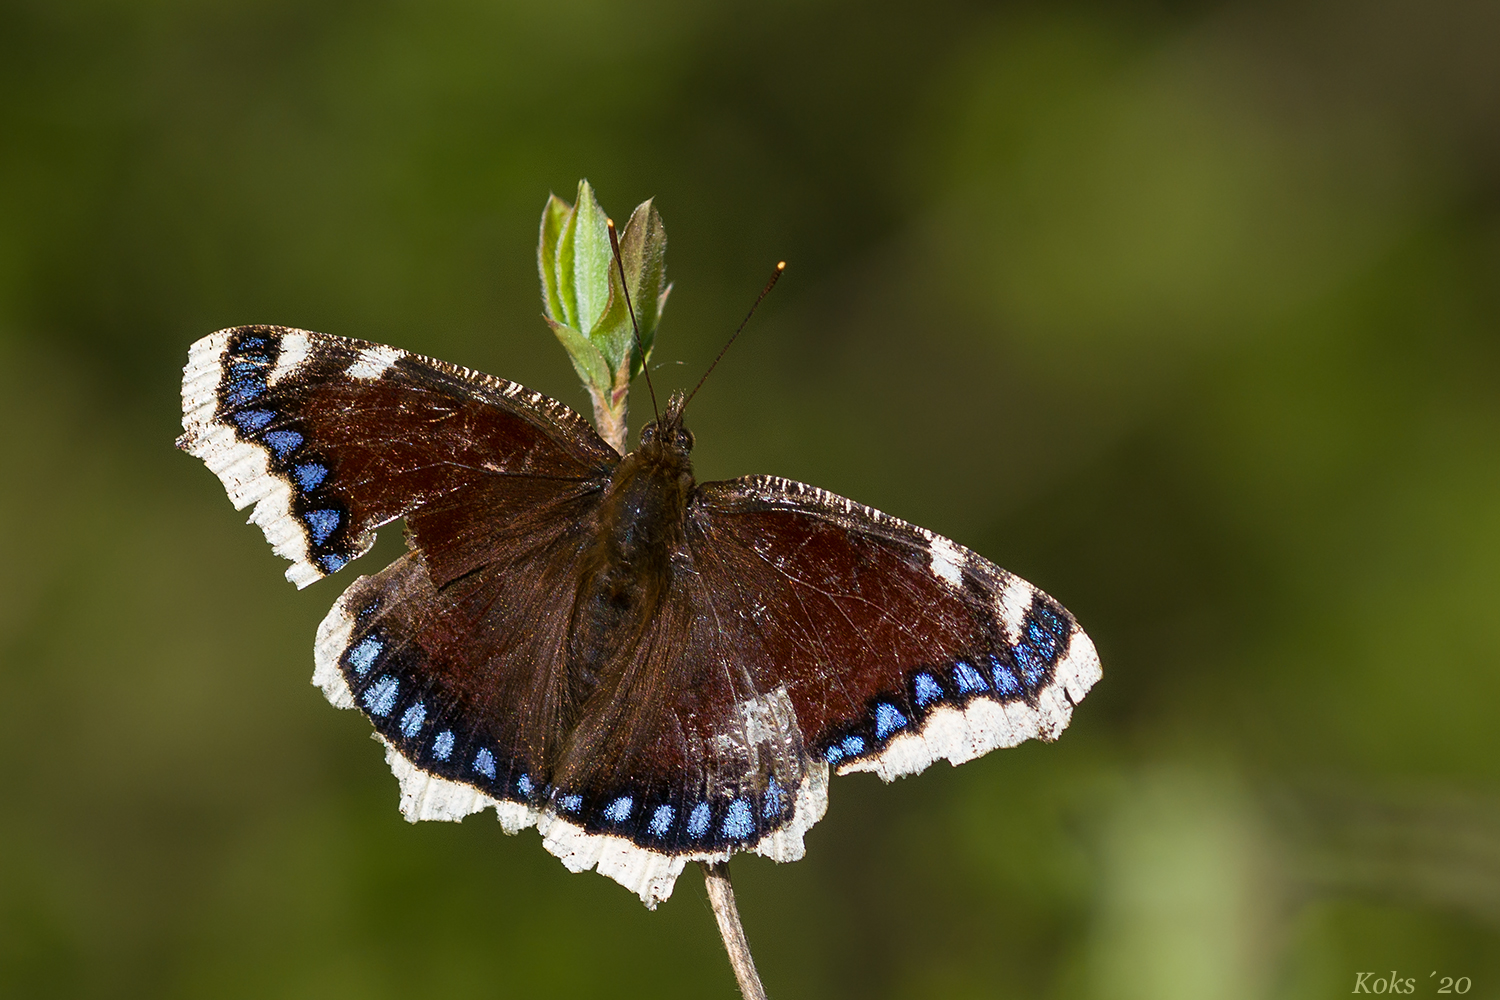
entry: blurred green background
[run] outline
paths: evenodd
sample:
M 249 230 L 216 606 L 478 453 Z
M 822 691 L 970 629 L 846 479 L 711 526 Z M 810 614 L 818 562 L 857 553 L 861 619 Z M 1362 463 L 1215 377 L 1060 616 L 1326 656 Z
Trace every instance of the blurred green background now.
M 588 176 L 617 217 L 653 195 L 667 223 L 673 296 L 658 338 L 659 385 L 689 385 L 717 350 L 779 258 L 788 276 L 693 406 L 700 479 L 769 471 L 817 483 L 957 538 L 1057 595 L 1095 637 L 1106 673 L 1057 745 L 1033 744 L 885 787 L 868 774 L 838 780 L 803 862 L 735 861 L 742 911 L 771 997 L 1323 998 L 1350 993 L 1361 970 L 1413 978 L 1417 995 L 1436 995 L 1441 976 L 1470 977 L 1472 997 L 1500 994 L 1500 68 L 1500 8 L 1481 2 L 1148 3 L 603 3 L 4 0 L 0 4 L 0 732 L 0 994 L 22 997 L 734 997 L 734 988 L 696 872 L 654 914 L 610 880 L 567 873 L 530 832 L 507 839 L 492 818 L 410 827 L 365 721 L 330 709 L 309 682 L 313 632 L 341 583 L 299 592 L 202 464 L 172 450 L 187 344 L 225 325 L 270 321 L 391 343 L 519 380 L 587 411 L 586 397 L 541 319 L 534 255 L 541 206 Z M 401 548 L 388 529 L 364 573 Z

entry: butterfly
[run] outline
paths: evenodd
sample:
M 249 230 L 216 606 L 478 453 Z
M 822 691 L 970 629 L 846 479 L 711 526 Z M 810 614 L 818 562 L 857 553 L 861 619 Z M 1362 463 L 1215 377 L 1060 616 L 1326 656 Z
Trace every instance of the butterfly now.
M 870 770 L 888 781 L 945 759 L 955 765 L 1031 738 L 1055 739 L 1101 672 L 1095 647 L 1064 607 L 1031 585 L 947 538 L 809 485 L 765 475 L 696 483 L 680 394 L 640 434 L 638 449 L 622 456 L 571 408 L 513 382 L 374 343 L 270 325 L 223 329 L 193 344 L 184 372 L 182 449 L 202 459 L 290 566 L 285 576 L 300 588 L 341 570 L 371 547 L 377 527 L 404 517 L 408 551 L 381 571 L 354 579 L 317 629 L 314 682 L 334 706 L 362 710 L 384 744 L 408 820 L 453 820 L 492 807 L 509 834 L 535 825 L 546 848 L 572 870 L 608 874 L 654 908 L 689 861 L 721 861 L 742 850 L 789 862 L 804 855 L 804 835 L 826 812 L 829 775 Z

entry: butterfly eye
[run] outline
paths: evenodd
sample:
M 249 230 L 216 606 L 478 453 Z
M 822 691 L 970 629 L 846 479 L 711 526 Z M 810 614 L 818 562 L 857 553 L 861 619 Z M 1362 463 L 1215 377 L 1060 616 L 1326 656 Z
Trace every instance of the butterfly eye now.
M 687 452 L 691 451 L 695 444 L 695 440 L 691 431 L 684 427 L 681 427 L 676 430 L 674 437 L 674 444 L 683 451 Z
M 640 443 L 644 445 L 655 440 L 656 434 L 656 425 L 653 423 L 645 426 L 640 433 Z

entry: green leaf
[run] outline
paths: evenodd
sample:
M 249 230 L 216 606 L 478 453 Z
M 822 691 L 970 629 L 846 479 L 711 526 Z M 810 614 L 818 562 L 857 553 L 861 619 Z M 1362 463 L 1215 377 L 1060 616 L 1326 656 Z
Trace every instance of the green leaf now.
M 617 266 L 610 243 L 607 216 L 586 179 L 581 181 L 573 206 L 552 194 L 544 209 L 540 225 L 538 262 L 545 317 L 593 399 L 597 427 L 618 448 L 622 448 L 630 383 L 650 358 L 656 330 L 671 286 L 665 284 L 665 228 L 650 199 L 636 208 L 620 235 L 620 262 Z M 638 323 L 640 350 L 624 290 L 627 286 Z M 625 284 L 621 282 L 620 267 L 624 266 Z
M 575 221 L 572 241 L 574 290 L 577 304 L 577 313 L 571 325 L 579 330 L 593 331 L 609 304 L 613 255 L 608 234 L 607 217 L 595 198 L 591 187 L 585 179 L 580 182 L 575 210 Z
M 588 338 L 578 331 L 549 317 L 544 317 L 559 341 L 567 352 L 575 370 L 580 378 L 596 397 L 600 394 L 593 387 L 600 387 L 606 390 L 613 382 L 613 372 L 603 353 Z
M 567 213 L 558 239 L 555 271 L 558 303 L 562 312 L 557 320 L 578 329 L 578 314 L 574 275 L 574 254 L 577 213 L 574 206 L 568 206 Z
M 609 285 L 609 296 L 605 310 L 593 328 L 589 330 L 589 339 L 602 353 L 608 362 L 612 371 L 618 372 L 625 368 L 627 359 L 631 357 L 635 339 L 629 311 L 624 298 L 619 292 L 620 286 L 618 273 L 613 273 Z M 611 388 L 615 390 L 622 388 L 620 378 L 612 378 Z M 626 385 L 629 380 L 628 373 L 624 379 Z
M 560 296 L 558 266 L 559 245 L 573 214 L 573 207 L 552 193 L 541 218 L 538 252 L 538 267 L 541 280 L 545 314 L 549 319 L 564 323 L 568 322 L 568 314 L 564 307 Z
M 635 377 L 651 352 L 656 331 L 670 286 L 664 286 L 666 238 L 664 224 L 650 199 L 635 208 L 621 237 L 621 255 L 629 285 L 630 295 L 640 329 L 640 349 L 633 358 L 630 376 Z

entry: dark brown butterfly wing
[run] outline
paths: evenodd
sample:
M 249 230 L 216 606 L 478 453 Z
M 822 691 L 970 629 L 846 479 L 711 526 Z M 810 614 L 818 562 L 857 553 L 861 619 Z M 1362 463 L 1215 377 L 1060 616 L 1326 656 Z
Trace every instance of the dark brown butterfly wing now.
M 184 430 L 178 445 L 203 460 L 220 477 L 237 508 L 257 504 L 250 521 L 260 525 L 276 552 L 294 563 L 285 575 L 300 587 L 338 570 L 371 547 L 374 529 L 486 476 L 520 476 L 565 482 L 606 477 L 618 457 L 574 411 L 520 385 L 383 345 L 287 328 L 254 326 L 220 331 L 193 344 L 183 382 Z
M 435 784 L 429 801 L 403 806 L 412 818 L 455 818 L 484 805 L 472 792 L 530 809 L 544 802 L 550 789 L 549 766 L 567 732 L 569 698 L 562 669 L 576 583 L 574 573 L 598 491 L 586 485 L 539 500 L 525 479 L 503 479 L 461 489 L 408 517 L 416 548 L 379 573 L 355 580 L 319 627 L 316 682 L 338 707 L 360 707 L 390 747 L 427 774 L 470 786 L 459 798 Z M 483 561 L 473 561 L 452 538 L 484 538 Z
M 761 476 L 701 485 L 690 506 L 691 542 L 696 566 L 716 604 L 720 626 L 759 691 L 786 689 L 807 749 L 840 771 L 873 770 L 886 779 L 919 771 L 940 758 L 956 764 L 1030 738 L 1054 739 L 1068 723 L 1072 709 L 1101 675 L 1094 646 L 1065 609 L 1032 585 L 941 536 L 814 487 L 774 477 Z

